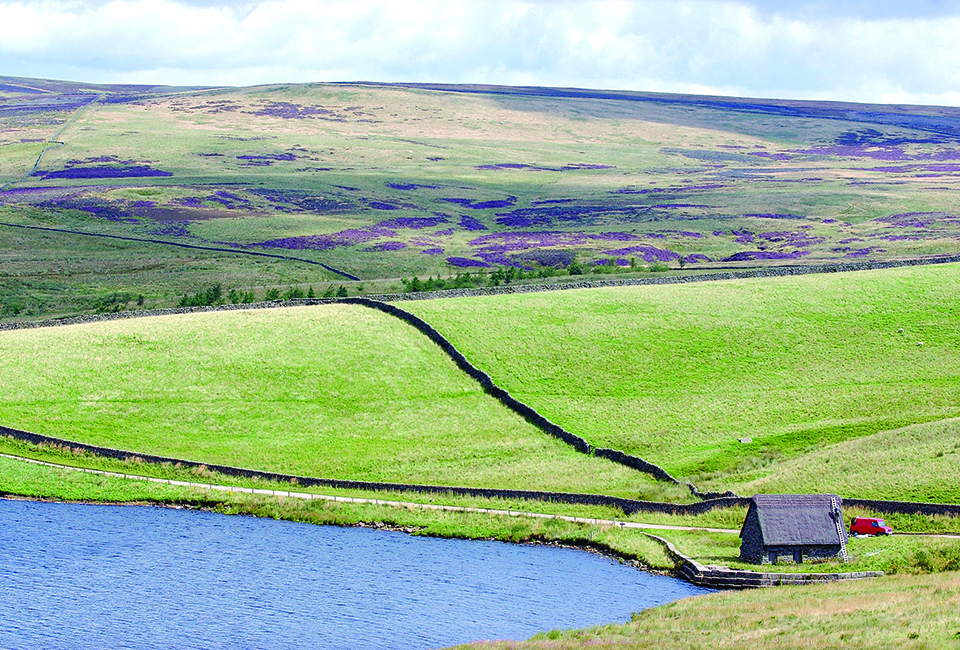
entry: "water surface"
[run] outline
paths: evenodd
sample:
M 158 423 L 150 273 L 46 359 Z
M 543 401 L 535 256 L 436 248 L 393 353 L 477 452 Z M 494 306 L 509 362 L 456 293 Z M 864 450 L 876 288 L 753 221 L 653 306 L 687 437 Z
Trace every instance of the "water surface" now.
M 599 556 L 571 549 L 417 537 L 401 533 L 358 528 L 341 528 L 174 509 L 25 502 L 0 500 L 0 648 L 12 650 L 44 648 L 194 648 L 201 649 L 268 648 L 338 649 L 435 648 L 480 639 L 524 639 L 540 631 L 626 621 L 630 613 L 706 591 L 671 578 L 644 573 Z

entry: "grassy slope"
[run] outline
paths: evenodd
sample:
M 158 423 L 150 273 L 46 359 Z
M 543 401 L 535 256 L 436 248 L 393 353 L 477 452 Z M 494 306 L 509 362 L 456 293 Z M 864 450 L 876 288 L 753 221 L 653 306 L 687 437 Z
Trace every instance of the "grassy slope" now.
M 699 649 L 759 647 L 774 649 L 878 648 L 888 647 L 916 649 L 953 648 L 960 646 L 960 573 L 954 572 L 936 576 L 897 576 L 871 581 L 722 593 L 687 599 L 636 614 L 630 623 L 562 633 L 556 631 L 540 635 L 527 642 L 503 642 L 479 643 L 461 647 L 488 650 L 559 650 L 588 647 L 634 649 L 656 648 Z
M 957 415 L 960 378 L 957 292 L 960 287 L 960 266 L 948 265 L 841 274 L 724 282 L 679 286 L 653 286 L 417 302 L 404 306 L 433 324 L 497 382 L 553 420 L 593 442 L 639 454 L 677 474 L 694 477 L 716 488 L 771 474 L 770 463 L 822 446 L 909 424 Z M 893 484 L 883 494 L 920 496 L 912 487 L 901 493 Z M 802 489 L 810 484 L 779 481 L 777 489 Z M 912 462 L 926 460 L 921 452 Z
M 617 495 L 680 498 L 686 496 L 680 487 L 667 491 L 640 473 L 579 453 L 538 431 L 488 397 L 427 339 L 402 322 L 355 305 L 173 316 L 61 328 L 0 332 L 0 365 L 8 369 L 0 378 L 0 423 L 59 437 L 142 452 L 296 474 L 365 480 L 608 493 Z
M 833 490 L 850 497 L 960 503 L 960 487 L 956 478 L 960 465 L 960 420 L 950 419 L 883 432 L 831 446 L 783 463 L 770 475 L 744 484 L 737 489 L 747 494 L 758 492 L 776 493 L 791 490 L 803 492 L 824 492 Z
M 49 318 L 81 312 L 108 311 L 119 303 L 123 309 L 133 308 L 138 297 L 143 295 L 146 308 L 175 306 L 182 296 L 216 284 L 253 292 L 259 300 L 268 288 L 293 286 L 314 288 L 318 295 L 340 283 L 333 274 L 318 266 L 226 253 L 189 250 L 161 245 L 91 237 L 78 237 L 71 234 L 13 228 L 0 228 L 0 314 L 28 313 L 34 318 Z M 89 232 L 109 233 L 110 228 L 91 218 L 70 217 L 64 214 L 32 212 L 37 218 L 28 220 L 18 211 L 0 207 L 0 221 L 27 223 L 49 228 L 59 228 Z

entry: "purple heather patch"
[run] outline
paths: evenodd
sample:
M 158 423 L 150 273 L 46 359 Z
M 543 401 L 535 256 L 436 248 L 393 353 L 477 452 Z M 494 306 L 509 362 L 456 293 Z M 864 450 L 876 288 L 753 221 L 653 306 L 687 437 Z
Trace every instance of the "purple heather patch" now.
M 489 229 L 484 224 L 474 217 L 467 215 L 462 215 L 459 224 L 462 229 L 469 231 L 485 231 Z
M 877 252 L 885 252 L 885 250 L 871 247 L 866 248 L 856 249 L 852 251 L 847 253 L 844 257 L 856 258 L 860 257 L 864 257 L 872 253 Z
M 395 205 L 383 202 L 375 201 L 371 201 L 367 204 L 372 208 L 378 210 L 384 211 L 395 210 L 400 209 L 400 207 Z
M 82 167 L 71 167 L 56 171 L 46 172 L 38 172 L 37 175 L 45 179 L 83 179 L 145 177 L 169 177 L 174 175 L 170 172 L 153 169 L 145 165 L 117 166 L 100 165 Z
M 886 166 L 867 168 L 852 168 L 860 171 L 869 171 L 889 173 L 906 173 L 915 171 L 932 172 L 960 172 L 960 164 L 914 164 L 894 166 Z
M 741 244 L 752 243 L 754 240 L 754 233 L 750 231 L 746 230 L 732 230 L 731 232 L 736 238 L 736 242 Z
M 831 224 L 836 223 L 836 220 L 834 219 L 825 219 L 821 221 L 823 222 L 821 223 L 827 224 Z
M 449 257 L 445 259 L 450 265 L 461 268 L 480 267 L 485 268 L 489 268 L 489 264 L 483 261 L 460 257 Z
M 245 112 L 259 116 L 279 117 L 285 119 L 321 119 L 342 122 L 346 121 L 346 114 L 336 112 L 318 105 L 308 106 L 287 102 L 268 102 L 258 110 Z M 352 109 L 343 109 L 356 116 L 369 114 Z
M 174 199 L 172 202 L 185 207 L 194 208 L 198 208 L 202 207 L 202 203 L 203 199 L 196 197 L 183 197 L 185 198 Z
M 591 234 L 575 232 L 541 231 L 527 231 L 525 232 L 504 232 L 485 235 L 470 241 L 469 245 L 477 247 L 480 252 L 500 253 L 504 252 L 582 244 L 592 241 L 629 241 L 639 239 L 639 237 L 630 233 L 607 233 Z
M 73 159 L 66 162 L 66 166 L 72 167 L 89 163 L 116 163 L 128 165 L 134 162 L 129 160 L 124 161 L 120 161 L 116 156 L 106 155 L 107 156 L 90 157 L 83 159 Z
M 188 229 L 189 222 L 183 221 L 177 222 L 166 222 L 158 225 L 158 226 L 147 231 L 147 234 L 171 237 L 192 238 L 193 236 Z
M 861 238 L 850 238 L 842 240 L 841 240 L 837 243 L 842 244 L 849 244 L 851 243 L 863 241 Z
M 140 222 L 135 218 L 132 218 L 129 214 L 122 209 L 112 205 L 98 204 L 77 204 L 69 202 L 56 207 L 64 207 L 70 209 L 75 209 L 84 211 L 94 216 L 104 218 L 110 221 L 122 223 L 136 224 Z M 56 206 L 56 203 L 51 204 Z
M 514 196 L 510 196 L 502 200 L 474 201 L 469 199 L 457 198 L 443 198 L 438 200 L 456 204 L 472 209 L 481 209 L 504 208 L 512 206 L 518 198 Z
M 137 208 L 150 208 L 155 207 L 156 203 L 154 201 L 144 200 L 133 202 L 132 207 Z
M 487 251 L 483 252 L 478 252 L 476 256 L 488 263 L 503 266 L 520 266 L 520 265 L 504 255 L 502 252 L 496 251 Z
M 826 239 L 822 237 L 813 237 L 804 232 L 778 231 L 762 233 L 758 235 L 761 239 L 784 246 L 800 248 L 823 243 Z
M 892 227 L 901 227 L 926 228 L 931 223 L 949 215 L 945 213 L 913 212 L 893 215 L 876 219 L 874 221 L 888 224 Z
M 559 204 L 570 203 L 575 201 L 575 199 L 569 198 L 564 199 L 548 199 L 536 201 L 532 201 L 531 206 L 547 205 L 554 204 Z
M 742 215 L 745 217 L 771 219 L 781 219 L 794 220 L 805 219 L 802 215 L 791 214 L 787 213 L 786 214 L 776 213 L 749 213 Z
M 421 251 L 421 254 L 434 256 L 435 255 L 439 255 L 443 253 L 445 249 L 437 247 L 427 248 Z
M 678 254 L 668 250 L 662 249 L 647 245 L 641 245 L 624 248 L 602 251 L 605 255 L 617 256 L 637 254 L 641 255 L 646 262 L 668 262 L 679 258 Z
M 726 233 L 724 231 L 720 230 L 716 230 L 711 234 L 716 237 L 722 236 Z
M 868 158 L 889 161 L 899 161 L 910 160 L 909 156 L 898 146 L 892 146 L 880 148 L 873 146 L 866 147 L 862 146 L 838 145 L 820 146 L 807 149 L 793 150 L 788 153 L 797 154 Z
M 705 255 L 701 254 L 691 254 L 684 257 L 685 263 L 698 263 L 713 262 L 710 258 Z
M 740 252 L 723 259 L 722 261 L 729 262 L 759 260 L 796 259 L 805 255 L 809 255 L 809 251 L 802 251 L 798 250 L 791 253 L 780 252 L 776 251 L 746 251 Z
M 401 183 L 387 182 L 385 186 L 397 190 L 407 191 L 419 189 L 437 189 L 440 187 L 436 185 L 410 184 Z
M 695 208 L 700 208 L 704 209 L 711 208 L 711 206 L 700 204 L 676 203 L 662 203 L 650 206 L 653 208 L 666 209 Z
M 449 236 L 454 234 L 454 228 L 449 228 L 451 229 L 440 230 L 430 233 L 434 236 Z
M 788 154 L 782 153 L 756 152 L 749 152 L 747 155 L 755 156 L 773 160 L 782 161 L 788 161 L 793 159 L 795 157 Z
M 293 237 L 271 240 L 248 245 L 252 247 L 273 248 L 300 250 L 308 249 L 317 250 L 327 250 L 341 246 L 348 246 L 362 244 L 381 237 L 394 237 L 397 233 L 389 229 L 373 226 L 368 228 L 350 229 L 331 234 Z
M 478 170 L 521 170 L 544 171 L 557 172 L 587 170 L 592 170 L 613 169 L 614 167 L 609 165 L 582 163 L 576 163 L 560 166 L 562 167 L 551 167 L 536 165 L 516 163 L 502 163 L 498 164 L 490 164 L 480 165 L 475 168 Z
M 447 216 L 435 216 L 433 217 L 402 217 L 383 221 L 377 224 L 373 228 L 383 228 L 406 229 L 420 230 L 425 228 L 432 227 L 448 222 Z
M 388 241 L 363 249 L 366 252 L 374 252 L 397 251 L 406 248 L 406 244 L 404 242 L 396 241 Z
M 299 157 L 291 153 L 282 153 L 278 154 L 254 155 L 242 155 L 236 156 L 237 160 L 254 161 L 291 161 L 295 160 Z

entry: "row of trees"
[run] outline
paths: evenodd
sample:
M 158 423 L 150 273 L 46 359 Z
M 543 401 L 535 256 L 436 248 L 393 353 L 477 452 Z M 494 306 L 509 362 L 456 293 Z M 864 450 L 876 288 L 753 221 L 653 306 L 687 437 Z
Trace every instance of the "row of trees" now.
M 409 279 L 405 278 L 401 280 L 405 292 L 413 292 L 506 285 L 516 280 L 535 279 L 544 279 L 564 275 L 573 276 L 587 274 L 588 268 L 575 259 L 565 267 L 544 266 L 536 269 L 526 269 L 512 266 L 495 268 L 491 271 L 482 269 L 473 274 L 466 272 L 458 272 L 454 278 L 431 277 L 421 281 L 416 275 Z M 664 272 L 670 268 L 666 263 L 657 262 L 647 265 L 640 265 L 636 258 L 632 257 L 628 266 L 620 267 L 614 257 L 589 267 L 589 272 L 596 274 L 602 274 L 637 271 Z
M 225 296 L 221 284 L 216 284 L 198 291 L 192 294 L 183 294 L 177 306 L 183 307 L 212 306 L 226 304 L 247 304 L 257 302 L 257 297 L 253 290 L 230 289 Z M 349 295 L 347 288 L 342 285 L 335 287 L 331 284 L 321 296 L 317 294 L 311 285 L 306 291 L 299 287 L 291 287 L 282 292 L 277 288 L 268 289 L 260 300 L 264 301 L 287 300 L 341 297 L 345 297 Z

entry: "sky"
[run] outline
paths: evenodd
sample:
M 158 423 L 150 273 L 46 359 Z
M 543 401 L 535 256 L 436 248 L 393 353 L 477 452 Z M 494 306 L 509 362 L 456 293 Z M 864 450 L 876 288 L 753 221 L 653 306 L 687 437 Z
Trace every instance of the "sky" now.
M 46 0 L 28 2 L 0 0 L 0 75 L 34 77 L 101 83 L 133 83 L 205 86 L 340 81 L 476 83 L 576 87 L 795 99 L 823 99 L 865 102 L 960 105 L 960 2 L 931 0 L 841 0 L 805 2 L 782 0 L 279 0 L 253 2 L 213 0 Z

